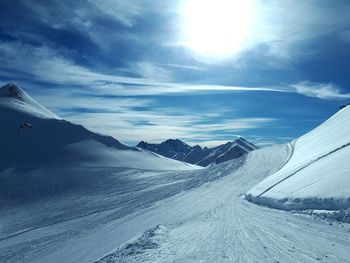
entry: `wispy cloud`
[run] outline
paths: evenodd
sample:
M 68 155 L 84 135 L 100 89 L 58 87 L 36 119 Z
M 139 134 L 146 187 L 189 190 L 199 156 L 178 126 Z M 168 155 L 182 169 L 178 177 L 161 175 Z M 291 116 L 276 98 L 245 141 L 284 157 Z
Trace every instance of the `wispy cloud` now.
M 253 33 L 252 42 L 256 44 L 263 44 L 269 46 L 269 52 L 274 56 L 286 60 L 293 60 L 302 57 L 303 59 L 307 56 L 317 53 L 317 50 L 308 50 L 300 47 L 307 44 L 310 41 L 323 36 L 348 28 L 349 24 L 348 15 L 350 7 L 344 5 L 340 8 L 331 2 L 320 2 L 316 0 L 306 1 L 290 1 L 286 2 L 278 1 L 272 1 L 268 2 L 260 0 L 256 1 L 257 9 L 255 20 L 255 30 Z M 322 28 L 322 30 L 315 30 L 315 28 Z
M 321 99 L 330 100 L 339 100 L 346 99 L 350 98 L 350 93 L 342 93 L 342 92 L 339 87 L 331 83 L 315 83 L 307 81 L 305 81 L 291 86 L 295 88 L 296 92 L 309 97 L 313 97 Z
M 143 1 L 134 2 L 126 0 L 89 0 L 88 2 L 94 5 L 94 7 L 98 9 L 107 15 L 118 21 L 125 26 L 131 27 L 136 23 L 136 18 L 142 14 L 142 9 L 140 5 Z
M 176 64 L 168 63 L 159 63 L 160 66 L 169 67 L 173 68 L 186 69 L 198 71 L 206 71 L 208 70 L 202 67 L 195 66 L 189 65 Z
M 278 120 L 263 118 L 229 119 L 222 118 L 218 124 L 200 124 L 205 120 L 209 119 L 203 114 L 198 114 L 178 115 L 174 112 L 167 112 L 163 110 L 157 111 L 153 110 L 143 111 L 137 111 L 129 109 L 115 113 L 73 113 L 66 116 L 72 121 L 83 124 L 92 129 L 115 136 L 117 138 L 129 142 L 136 142 L 140 140 L 146 140 L 152 142 L 160 142 L 169 138 L 178 138 L 186 141 L 197 140 L 203 140 L 208 141 L 219 136 L 221 133 L 232 134 L 232 140 L 237 132 L 252 130 L 260 128 L 267 125 L 271 125 Z
M 135 143 L 141 140 L 146 140 L 152 142 L 159 142 L 171 138 L 178 138 L 187 141 L 211 141 L 225 136 L 233 139 L 237 133 L 245 131 L 253 130 L 277 124 L 278 120 L 273 118 L 261 118 L 257 117 L 241 118 L 232 118 L 226 113 L 234 112 L 234 109 L 220 108 L 212 109 L 202 112 L 194 112 L 187 108 L 179 107 L 174 108 L 170 107 L 160 107 L 156 100 L 141 97 L 131 98 L 125 98 L 103 97 L 85 94 L 73 89 L 68 90 L 56 89 L 52 89 L 35 93 L 34 91 L 34 97 L 41 103 L 47 106 L 61 117 L 70 121 L 77 123 L 82 124 L 88 128 L 101 133 L 111 135 L 123 141 L 128 142 Z
M 24 80 L 28 79 L 29 82 L 33 80 L 42 81 L 53 84 L 63 85 L 76 86 L 83 87 L 78 92 L 89 94 L 117 96 L 134 96 L 189 93 L 208 92 L 281 92 L 298 93 L 305 96 L 328 100 L 338 100 L 350 98 L 350 93 L 343 93 L 339 87 L 331 83 L 317 83 L 306 81 L 288 85 L 258 87 L 244 86 L 191 84 L 171 82 L 172 77 L 169 71 L 150 63 L 144 62 L 134 65 L 129 69 L 143 77 L 128 77 L 117 75 L 106 74 L 93 71 L 84 67 L 77 65 L 72 61 L 59 54 L 59 52 L 46 46 L 36 47 L 18 42 L 0 42 L 0 56 L 5 63 L 0 66 L 0 71 L 2 71 L 2 76 L 8 78 L 19 77 L 18 70 L 22 72 Z M 9 69 L 16 71 L 15 75 Z
M 132 65 L 131 68 L 132 72 L 138 74 L 142 77 L 146 79 L 151 79 L 157 81 L 169 82 L 173 80 L 173 77 L 172 77 L 170 72 L 163 67 L 147 62 L 139 62 L 141 63 L 136 63 L 136 65 Z
M 38 47 L 18 42 L 0 42 L 0 57 L 4 62 L 0 67 L 0 71 L 3 77 L 10 78 L 16 77 L 17 79 L 21 78 L 30 82 L 34 80 L 59 85 L 69 85 L 70 88 L 79 86 L 82 89 L 78 92 L 100 95 L 121 96 L 135 96 L 190 93 L 207 92 L 269 92 L 298 93 L 305 96 L 314 97 L 327 100 L 336 100 L 350 98 L 350 93 L 342 93 L 341 89 L 332 83 L 316 83 L 305 81 L 294 84 L 288 84 L 276 86 L 241 86 L 219 85 L 196 84 L 171 82 L 172 78 L 171 73 L 162 67 L 146 62 L 138 63 L 132 66 L 128 69 L 141 77 L 128 77 L 116 74 L 115 75 L 96 72 L 85 67 L 77 65 L 72 61 L 60 54 L 59 50 L 55 50 L 47 46 L 42 46 Z M 15 75 L 9 69 L 16 71 Z
M 46 46 L 37 47 L 19 42 L 0 42 L 0 56 L 6 67 L 7 72 L 3 72 L 3 76 L 7 76 L 8 69 L 22 72 L 24 78 L 29 75 L 31 80 L 43 81 L 48 83 L 55 84 L 75 86 L 84 86 L 85 89 L 93 89 L 98 93 L 102 93 L 121 96 L 126 95 L 150 95 L 155 94 L 178 93 L 209 91 L 269 91 L 284 92 L 282 88 L 268 87 L 246 87 L 215 85 L 195 85 L 183 83 L 165 82 L 171 79 L 170 73 L 166 70 L 152 64 L 144 62 L 133 65 L 128 69 L 144 77 L 128 77 L 96 72 L 78 65 L 61 55 L 58 50 L 55 50 Z M 121 84 L 128 84 L 127 89 Z M 130 85 L 136 85 L 131 88 Z M 12 76 L 11 72 L 8 77 Z
M 7 70 L 10 69 L 21 72 L 25 75 L 32 75 L 31 79 L 42 81 L 54 84 L 61 84 L 82 85 L 87 86 L 97 82 L 111 82 L 123 84 L 146 85 L 159 85 L 160 83 L 151 79 L 139 78 L 135 78 L 101 73 L 95 72 L 82 66 L 76 64 L 71 60 L 60 54 L 59 50 L 55 50 L 47 46 L 42 46 L 38 47 L 18 42 L 0 42 L 0 58 L 6 63 L 1 66 L 6 68 Z M 6 72 L 2 75 L 6 76 Z M 167 85 L 165 83 L 161 85 Z

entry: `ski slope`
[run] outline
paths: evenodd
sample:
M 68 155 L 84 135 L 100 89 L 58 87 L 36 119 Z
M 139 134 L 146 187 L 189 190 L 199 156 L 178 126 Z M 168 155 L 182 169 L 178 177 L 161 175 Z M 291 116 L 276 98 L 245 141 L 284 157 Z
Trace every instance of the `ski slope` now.
M 109 168 L 91 168 L 81 167 L 71 170 L 74 176 L 80 175 L 79 181 L 86 181 L 86 185 L 82 188 L 59 195 L 51 195 L 18 202 L 1 210 L 0 262 L 166 262 L 325 262 L 350 262 L 350 236 L 349 225 L 341 223 L 332 223 L 322 220 L 314 220 L 312 217 L 258 206 L 244 200 L 244 193 L 265 178 L 279 170 L 291 155 L 291 148 L 286 146 L 279 146 L 252 152 L 247 156 L 206 169 L 191 171 L 172 172 Z M 52 173 L 59 173 L 61 168 Z M 42 170 L 36 173 L 46 173 Z
M 247 197 L 254 202 L 288 210 L 295 209 L 301 210 L 310 209 L 324 209 L 329 210 L 346 209 L 350 208 L 350 164 L 349 160 L 350 152 L 350 107 L 345 107 L 320 126 L 291 143 L 289 147 L 293 148 L 293 153 L 289 160 L 283 168 L 273 175 L 265 179 L 249 191 Z

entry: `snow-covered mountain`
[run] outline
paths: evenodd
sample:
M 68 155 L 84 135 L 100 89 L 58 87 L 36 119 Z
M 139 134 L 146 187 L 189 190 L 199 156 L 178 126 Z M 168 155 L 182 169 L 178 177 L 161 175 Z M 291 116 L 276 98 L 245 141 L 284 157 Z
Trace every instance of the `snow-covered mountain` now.
M 209 148 L 205 147 L 203 148 L 198 145 L 194 146 L 193 147 L 177 139 L 169 139 L 159 144 L 152 144 L 142 141 L 137 145 L 137 147 L 171 158 L 177 160 L 206 167 L 213 164 L 218 164 L 230 160 L 237 158 L 248 153 L 249 152 L 257 149 L 257 147 L 251 143 L 242 138 L 239 138 L 235 140 L 213 148 Z
M 349 160 L 350 154 L 350 106 L 346 106 L 321 125 L 313 130 L 292 142 L 289 146 L 292 153 L 289 159 L 283 167 L 277 172 L 264 180 L 249 191 L 247 196 L 250 200 L 277 208 L 288 209 L 325 209 L 330 210 L 350 208 L 350 164 Z
M 2 167 L 19 166 L 30 166 L 60 164 L 73 164 L 99 166 L 107 166 L 137 168 L 170 170 L 177 169 L 192 169 L 196 167 L 182 162 L 176 161 L 133 147 L 125 145 L 112 137 L 98 134 L 91 131 L 83 127 L 64 120 L 37 102 L 23 90 L 15 85 L 10 83 L 4 86 L 0 89 L 0 121 L 1 125 L 0 150 L 0 164 Z

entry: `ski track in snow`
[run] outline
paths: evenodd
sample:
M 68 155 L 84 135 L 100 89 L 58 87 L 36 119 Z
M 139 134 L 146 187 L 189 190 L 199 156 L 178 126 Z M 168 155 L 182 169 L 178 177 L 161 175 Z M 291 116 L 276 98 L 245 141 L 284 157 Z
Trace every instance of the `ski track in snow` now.
M 244 194 L 257 183 L 282 167 L 291 155 L 292 147 L 281 146 L 270 149 L 256 151 L 237 161 L 228 162 L 205 170 L 181 172 L 137 172 L 125 174 L 136 181 L 129 185 L 125 184 L 130 189 L 116 188 L 115 196 L 107 190 L 106 197 L 105 211 L 99 210 L 93 214 L 88 206 L 79 217 L 73 217 L 68 213 L 63 215 L 59 221 L 54 221 L 48 216 L 36 222 L 40 216 L 26 219 L 24 214 L 17 211 L 5 213 L 5 217 L 0 223 L 13 224 L 17 220 L 22 222 L 12 233 L 1 234 L 0 249 L 0 262 L 97 262 L 101 263 L 126 262 L 278 262 L 350 262 L 350 225 L 341 223 L 330 223 L 323 220 L 315 220 L 312 216 L 294 214 L 259 206 L 244 200 Z M 53 212 L 56 204 L 48 202 L 46 209 Z M 73 200 L 61 196 L 63 205 Z

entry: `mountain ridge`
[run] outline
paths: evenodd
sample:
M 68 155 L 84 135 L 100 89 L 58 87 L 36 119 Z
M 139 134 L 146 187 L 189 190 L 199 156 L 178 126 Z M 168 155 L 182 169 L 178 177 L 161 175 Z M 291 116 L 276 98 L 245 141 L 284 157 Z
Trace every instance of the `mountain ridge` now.
M 200 145 L 191 146 L 184 142 L 178 139 L 169 139 L 158 144 L 154 144 L 143 141 L 139 142 L 136 146 L 143 149 L 162 155 L 166 157 L 206 167 L 214 164 L 218 164 L 229 160 L 234 159 L 246 154 L 251 151 L 259 148 L 241 137 L 239 137 L 233 141 L 211 148 L 198 146 Z

